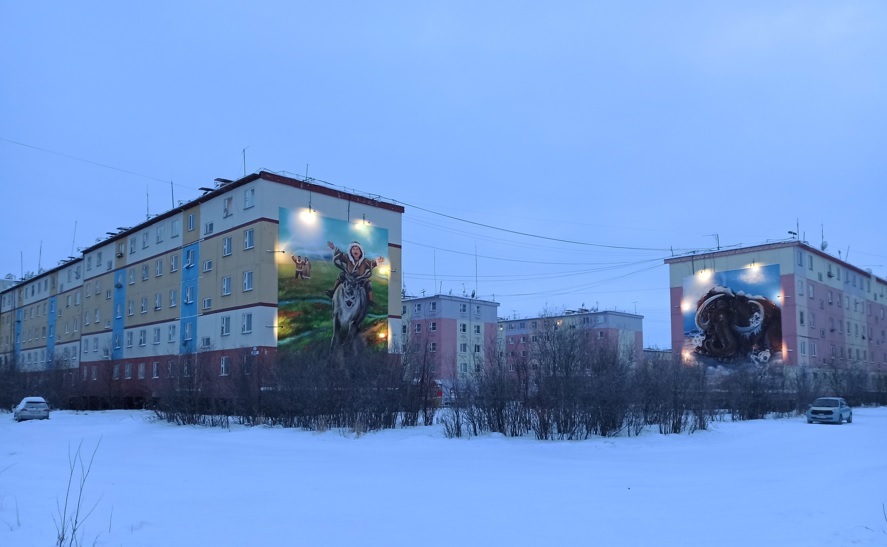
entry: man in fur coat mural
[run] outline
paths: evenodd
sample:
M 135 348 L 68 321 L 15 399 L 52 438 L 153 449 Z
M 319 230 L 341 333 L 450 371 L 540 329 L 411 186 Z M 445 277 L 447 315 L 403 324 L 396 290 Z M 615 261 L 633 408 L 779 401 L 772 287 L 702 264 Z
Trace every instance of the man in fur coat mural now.
M 373 271 L 373 269 L 383 263 L 385 259 L 381 256 L 375 259 L 367 259 L 360 243 L 353 241 L 349 244 L 348 251 L 344 252 L 338 248 L 329 240 L 328 245 L 333 252 L 333 263 L 345 271 L 340 273 L 333 289 L 326 291 L 326 294 L 331 297 L 334 293 L 336 289 L 344 280 L 346 271 L 356 276 L 361 276 Z M 366 290 L 369 303 L 373 303 L 372 287 L 369 277 L 363 285 Z

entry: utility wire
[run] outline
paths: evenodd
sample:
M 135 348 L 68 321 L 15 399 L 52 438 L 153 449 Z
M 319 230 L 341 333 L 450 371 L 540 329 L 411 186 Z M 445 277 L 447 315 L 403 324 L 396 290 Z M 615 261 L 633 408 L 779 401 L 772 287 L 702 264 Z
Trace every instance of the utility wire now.
M 97 166 L 131 175 L 148 179 L 166 184 L 170 184 L 171 180 L 166 180 L 105 164 L 63 153 L 24 143 L 13 140 L 0 136 L 0 140 L 13 144 L 24 147 L 48 153 Z M 196 190 L 196 188 L 192 188 L 181 184 L 173 183 L 176 186 Z

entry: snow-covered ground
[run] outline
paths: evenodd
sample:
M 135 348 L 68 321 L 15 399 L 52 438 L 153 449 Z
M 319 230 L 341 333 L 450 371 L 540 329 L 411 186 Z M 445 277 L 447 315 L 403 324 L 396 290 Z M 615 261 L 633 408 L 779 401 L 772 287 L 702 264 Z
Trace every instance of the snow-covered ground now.
M 55 543 L 58 506 L 64 502 L 69 456 L 81 443 L 85 461 L 98 445 L 92 472 L 84 487 L 82 508 L 96 507 L 82 527 L 82 544 L 124 546 L 381 545 L 385 546 L 530 545 L 756 546 L 887 545 L 887 525 L 882 507 L 887 501 L 887 408 L 858 408 L 851 425 L 809 425 L 801 418 L 714 424 L 711 431 L 665 436 L 650 432 L 637 438 L 595 439 L 579 442 L 546 442 L 490 436 L 468 439 L 445 439 L 439 426 L 390 431 L 356 437 L 333 431 L 317 434 L 292 429 L 179 427 L 156 421 L 150 412 L 116 411 L 85 413 L 55 412 L 50 421 L 14 423 L 10 414 L 0 414 L 0 546 L 47 546 Z

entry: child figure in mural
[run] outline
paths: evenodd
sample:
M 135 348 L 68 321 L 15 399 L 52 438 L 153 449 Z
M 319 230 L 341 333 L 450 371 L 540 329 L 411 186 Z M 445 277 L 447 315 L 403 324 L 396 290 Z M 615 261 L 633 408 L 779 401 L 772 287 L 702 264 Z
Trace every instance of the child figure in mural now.
M 295 279 L 305 278 L 304 271 L 304 261 L 303 257 L 292 254 L 294 255 L 291 258 L 295 265 Z
M 352 241 L 349 245 L 347 253 L 339 249 L 329 240 L 328 245 L 333 252 L 333 263 L 345 271 L 340 273 L 334 286 L 331 290 L 326 291 L 327 296 L 332 297 L 335 291 L 344 280 L 346 272 L 359 276 L 364 275 L 368 272 L 372 272 L 374 268 L 383 263 L 385 259 L 381 256 L 375 259 L 367 259 L 364 254 L 362 247 L 358 242 Z M 373 303 L 372 286 L 368 277 L 364 283 L 369 303 Z

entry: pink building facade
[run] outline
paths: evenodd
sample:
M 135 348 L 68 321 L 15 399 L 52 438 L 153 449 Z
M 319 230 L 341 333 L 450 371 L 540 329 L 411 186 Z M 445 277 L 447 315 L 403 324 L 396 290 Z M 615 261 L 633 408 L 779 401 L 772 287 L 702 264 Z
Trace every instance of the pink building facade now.
M 483 372 L 484 365 L 497 356 L 497 317 L 498 303 L 474 298 L 439 294 L 433 296 L 404 298 L 402 308 L 402 328 L 400 346 L 403 353 L 415 361 L 426 363 L 435 379 L 442 380 L 466 379 Z
M 887 281 L 804 242 L 793 240 L 783 242 L 668 259 L 670 269 L 671 335 L 673 352 L 679 352 L 684 361 L 723 365 L 750 363 L 796 367 L 855 366 L 867 368 L 873 374 L 887 374 Z

